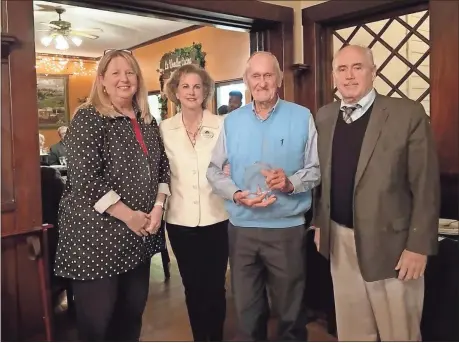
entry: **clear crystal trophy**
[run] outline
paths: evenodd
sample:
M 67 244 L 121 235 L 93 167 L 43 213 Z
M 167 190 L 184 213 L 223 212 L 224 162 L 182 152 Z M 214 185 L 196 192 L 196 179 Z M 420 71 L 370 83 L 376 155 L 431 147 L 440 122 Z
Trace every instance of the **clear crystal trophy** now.
M 245 189 L 249 191 L 250 193 L 249 197 L 257 197 L 262 193 L 266 193 L 266 198 L 271 195 L 271 191 L 268 187 L 266 181 L 266 177 L 262 174 L 262 170 L 271 170 L 272 168 L 270 165 L 262 162 L 255 162 L 255 163 L 247 167 L 245 171 L 244 178 L 244 183 Z

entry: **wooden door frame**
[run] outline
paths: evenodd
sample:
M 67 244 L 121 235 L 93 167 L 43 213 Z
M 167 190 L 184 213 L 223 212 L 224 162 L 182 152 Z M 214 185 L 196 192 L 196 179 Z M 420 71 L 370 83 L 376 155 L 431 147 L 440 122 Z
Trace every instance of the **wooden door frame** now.
M 294 101 L 293 32 L 293 24 L 294 12 L 292 8 L 270 4 L 254 0 L 243 0 L 236 3 L 228 1 L 206 1 L 198 0 L 192 1 L 180 0 L 147 1 L 143 0 L 54 0 L 54 2 L 82 7 L 133 14 L 168 20 L 183 21 L 197 25 L 207 25 L 241 29 L 250 32 L 250 51 L 266 50 L 272 52 L 277 58 L 284 73 L 284 81 L 280 91 L 280 96 L 288 100 Z M 237 49 L 245 47 L 233 47 Z
M 43 270 L 42 250 L 37 242 L 43 239 L 41 207 L 41 191 L 38 149 L 38 120 L 37 111 L 33 1 L 1 0 L 2 48 L 2 69 L 9 72 L 2 76 L 2 161 L 7 157 L 8 163 L 2 164 L 2 294 L 6 297 L 2 304 L 2 337 L 12 341 L 21 340 L 31 341 L 52 340 L 52 328 L 48 287 L 43 285 L 46 276 Z M 105 0 L 52 0 L 60 3 L 167 19 L 186 21 L 191 24 L 201 24 L 242 29 L 250 33 L 250 51 L 269 50 L 276 56 L 285 74 L 283 86 L 279 94 L 288 100 L 293 100 L 293 9 L 252 0 L 239 1 L 235 3 L 227 1 L 201 1 L 167 0 L 160 1 L 128 0 L 109 1 Z M 243 49 L 246 47 L 228 47 L 234 49 Z
M 310 108 L 315 114 L 319 108 L 332 100 L 332 90 L 325 87 L 328 77 L 331 81 L 331 63 L 333 58 L 332 41 L 332 28 L 351 26 L 355 22 L 361 22 L 363 17 L 368 22 L 384 19 L 388 13 L 401 15 L 418 10 L 426 9 L 428 4 L 429 0 L 368 0 L 364 1 L 358 0 L 330 0 L 325 3 L 302 9 L 302 18 L 304 50 L 304 63 L 308 68 L 308 72 L 304 73 L 301 86 L 307 90 L 315 89 L 315 92 L 304 92 L 305 96 L 302 102 Z
M 442 192 L 442 213 L 447 213 L 452 218 L 459 218 L 459 202 L 458 198 L 459 188 L 459 115 L 458 83 L 459 73 L 458 63 L 459 57 L 458 47 L 459 37 L 459 2 L 444 0 L 330 0 L 322 4 L 303 9 L 302 14 L 304 49 L 304 60 L 307 70 L 303 75 L 298 87 L 302 89 L 302 98 L 298 101 L 316 113 L 319 108 L 332 100 L 330 96 L 332 90 L 327 87 L 327 78 L 331 79 L 332 43 L 331 28 L 338 28 L 357 20 L 361 21 L 364 17 L 366 23 L 386 18 L 388 14 L 395 15 L 401 15 L 420 10 L 429 9 L 430 37 L 430 82 L 431 124 L 439 158 Z

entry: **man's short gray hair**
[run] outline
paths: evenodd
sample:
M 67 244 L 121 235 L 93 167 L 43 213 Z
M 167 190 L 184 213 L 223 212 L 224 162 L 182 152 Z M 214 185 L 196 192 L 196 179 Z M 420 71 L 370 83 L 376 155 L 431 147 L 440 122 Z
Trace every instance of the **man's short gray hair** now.
M 345 45 L 336 52 L 335 54 L 332 63 L 332 67 L 334 71 L 335 67 L 335 61 L 337 57 L 341 52 L 341 51 L 346 49 L 349 48 L 355 48 L 361 50 L 365 54 L 369 61 L 371 66 L 375 66 L 374 59 L 374 57 L 371 49 L 365 46 L 361 45 Z
M 69 128 L 66 126 L 62 126 L 58 128 L 57 131 L 60 137 L 62 134 L 62 132 L 67 130 Z
M 278 60 L 275 55 L 270 52 L 266 51 L 257 51 L 250 56 L 246 63 L 246 67 L 243 76 L 243 80 L 246 85 L 247 85 L 247 74 L 250 64 L 250 62 L 254 56 L 259 55 L 263 55 L 270 56 L 273 60 L 276 76 L 278 82 L 276 83 L 280 84 L 282 82 L 283 78 L 283 73 L 280 67 Z

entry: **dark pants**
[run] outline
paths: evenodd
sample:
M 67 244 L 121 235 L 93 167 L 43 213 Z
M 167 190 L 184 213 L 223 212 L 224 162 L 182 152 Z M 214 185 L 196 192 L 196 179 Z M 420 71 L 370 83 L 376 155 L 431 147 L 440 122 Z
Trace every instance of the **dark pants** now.
M 228 259 L 228 222 L 224 221 L 213 225 L 201 227 L 185 227 L 167 223 L 166 226 L 171 246 L 176 257 L 185 291 L 186 301 L 190 323 L 195 341 L 223 341 L 223 329 L 226 313 L 226 295 L 225 284 Z
M 278 319 L 278 325 L 277 340 L 286 341 L 307 341 L 305 308 L 303 302 L 305 282 L 305 247 L 306 231 L 303 225 L 289 228 L 278 229 L 270 228 L 248 228 L 236 227 L 229 223 L 230 262 L 232 282 L 240 331 L 244 336 L 244 340 L 267 341 L 267 324 L 269 317 L 269 308 L 266 287 L 269 287 L 272 305 L 275 309 Z
M 149 283 L 150 260 L 125 273 L 103 279 L 86 281 L 73 281 L 72 285 L 74 294 L 77 319 L 77 325 L 80 341 L 139 341 L 142 323 L 142 317 L 148 297 Z

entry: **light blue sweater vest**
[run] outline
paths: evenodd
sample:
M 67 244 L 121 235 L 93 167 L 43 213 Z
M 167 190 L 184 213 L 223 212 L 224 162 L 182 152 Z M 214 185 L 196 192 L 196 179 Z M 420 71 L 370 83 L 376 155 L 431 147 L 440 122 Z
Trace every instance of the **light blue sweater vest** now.
M 255 114 L 251 103 L 232 112 L 225 118 L 224 125 L 226 136 L 226 147 L 228 159 L 231 167 L 231 178 L 241 190 L 247 189 L 244 180 L 245 171 L 257 162 L 269 164 L 272 168 L 282 168 L 288 177 L 304 167 L 305 149 L 308 138 L 309 130 L 310 111 L 306 108 L 290 102 L 279 100 L 274 110 L 266 120 L 262 121 Z M 230 221 L 233 225 L 241 227 L 270 228 L 286 228 L 305 224 L 304 213 L 311 207 L 311 191 L 290 195 L 279 192 L 274 192 L 277 198 L 275 203 L 265 208 L 249 208 L 237 205 L 232 201 L 226 201 L 225 205 L 230 217 Z

